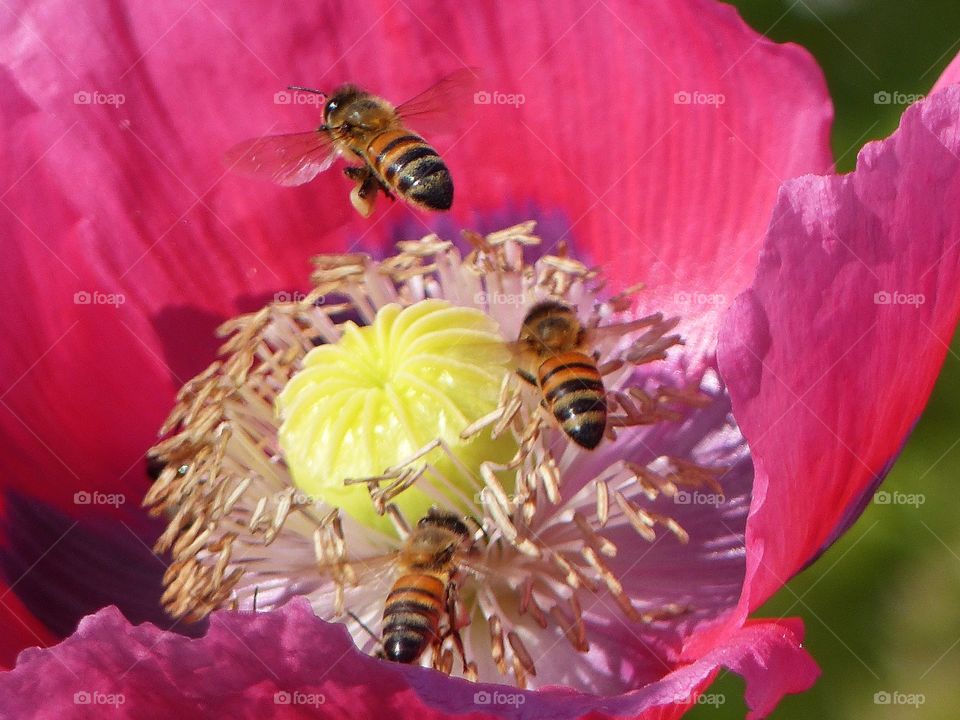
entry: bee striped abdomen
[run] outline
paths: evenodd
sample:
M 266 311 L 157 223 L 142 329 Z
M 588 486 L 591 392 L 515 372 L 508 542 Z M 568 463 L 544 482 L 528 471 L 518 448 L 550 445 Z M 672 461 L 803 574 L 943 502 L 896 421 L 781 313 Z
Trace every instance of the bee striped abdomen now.
M 538 368 L 538 382 L 547 406 L 566 434 L 578 444 L 588 449 L 593 449 L 601 442 L 606 426 L 607 408 L 602 378 L 593 359 L 581 352 L 569 351 L 548 357 Z
M 407 663 L 414 662 L 438 634 L 440 619 L 443 613 L 446 584 L 441 578 L 430 574 L 404 574 L 397 579 L 387 598 L 383 615 L 383 647 L 387 659 Z
M 392 129 L 379 134 L 370 141 L 367 150 L 371 165 L 385 183 L 410 202 L 432 210 L 445 210 L 451 208 L 453 197 L 453 184 L 448 168 L 434 149 L 419 136 L 404 129 Z

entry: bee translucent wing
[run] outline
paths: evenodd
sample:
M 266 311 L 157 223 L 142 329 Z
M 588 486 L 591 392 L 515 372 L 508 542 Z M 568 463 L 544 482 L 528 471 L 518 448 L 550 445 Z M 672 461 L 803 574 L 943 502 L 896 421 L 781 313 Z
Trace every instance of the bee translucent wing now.
M 390 551 L 385 553 L 364 558 L 344 558 L 343 563 L 323 562 L 315 563 L 310 570 L 321 586 L 325 586 L 325 591 L 312 597 L 317 609 L 323 610 L 322 617 L 332 617 L 336 615 L 335 598 L 333 585 L 339 581 L 342 585 L 349 601 L 365 600 L 365 604 L 374 603 L 382 608 L 382 603 L 385 599 L 396 575 L 398 551 Z M 357 609 L 355 602 L 353 609 Z
M 230 169 L 245 174 L 269 179 L 278 184 L 286 186 L 296 186 L 308 182 L 332 165 L 338 154 L 325 132 L 315 130 L 307 132 L 254 138 L 235 145 L 224 154 L 224 161 Z
M 463 116 L 472 112 L 475 93 L 480 84 L 480 71 L 476 68 L 462 68 L 447 75 L 423 92 L 398 106 L 396 110 L 401 119 L 413 129 L 426 134 L 438 134 L 449 133 L 461 125 Z

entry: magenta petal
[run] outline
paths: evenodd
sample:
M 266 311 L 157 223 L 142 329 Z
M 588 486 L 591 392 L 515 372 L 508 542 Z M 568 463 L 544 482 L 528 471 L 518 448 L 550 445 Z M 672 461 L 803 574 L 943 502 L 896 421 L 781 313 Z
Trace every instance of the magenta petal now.
M 518 183 L 511 191 L 523 197 L 532 191 L 541 203 L 569 214 L 574 247 L 602 265 L 616 288 L 644 281 L 643 308 L 678 315 L 691 364 L 713 351 L 720 314 L 751 279 L 780 183 L 799 174 L 828 172 L 832 166 L 829 138 L 832 108 L 822 74 L 809 54 L 799 46 L 775 44 L 750 29 L 730 6 L 706 0 L 662 0 L 654 2 L 617 2 L 594 5 L 554 3 L 545 17 L 519 3 L 505 13 L 502 37 L 556 38 L 556 44 L 540 61 L 525 41 L 504 51 L 517 69 L 534 62 L 527 73 L 497 77 L 495 87 L 523 92 L 527 100 L 520 110 L 500 113 L 504 123 L 516 128 L 510 141 L 498 139 L 481 126 L 476 132 L 485 136 L 484 153 L 465 173 L 483 166 L 478 197 L 491 174 L 497 181 L 490 191 Z M 516 159 L 536 173 L 535 190 L 516 174 Z M 492 204 L 485 196 L 479 207 Z
M 76 520 L 39 501 L 14 494 L 4 496 L 4 542 L 0 544 L 0 576 L 15 584 L 15 596 L 48 629 L 59 638 L 73 633 L 79 619 L 107 605 L 116 605 L 132 622 L 151 621 L 163 628 L 174 627 L 180 631 L 198 634 L 204 626 L 179 623 L 168 615 L 159 604 L 166 563 L 151 551 L 150 544 L 162 528 L 152 527 L 146 538 L 135 535 L 130 529 L 112 519 Z M 17 649 L 39 642 L 39 638 L 21 645 Z M 8 639 L 0 636 L 0 648 Z M 4 604 L 10 599 L 0 596 Z
M 194 640 L 159 631 L 153 625 L 130 626 L 114 607 L 85 618 L 74 635 L 52 649 L 28 649 L 19 656 L 17 668 L 0 676 L 0 697 L 5 698 L 5 718 L 55 718 L 76 716 L 80 711 L 120 713 L 116 717 L 309 717 L 313 716 L 346 717 L 438 718 L 458 714 L 468 717 L 576 718 L 593 712 L 592 717 L 678 718 L 722 665 L 743 674 L 747 681 L 747 699 L 757 718 L 768 713 L 784 693 L 806 689 L 814 680 L 818 670 L 800 646 L 802 629 L 792 621 L 751 623 L 705 657 L 636 692 L 612 698 L 598 698 L 561 689 L 523 692 L 501 685 L 467 683 L 426 669 L 388 664 L 358 652 L 341 626 L 316 619 L 306 601 L 295 601 L 278 611 L 256 615 L 216 612 L 206 637 Z
M 960 55 L 958 55 L 948 66 L 937 81 L 931 91 L 931 94 L 941 89 L 950 85 L 960 83 Z
M 950 87 L 909 108 L 893 137 L 864 147 L 854 173 L 840 177 L 806 177 L 788 183 L 780 194 L 753 287 L 739 297 L 727 315 L 720 334 L 719 364 L 732 396 L 734 414 L 751 448 L 756 474 L 747 534 L 747 577 L 738 617 L 757 607 L 852 521 L 888 468 L 925 405 L 943 361 L 960 314 L 960 128 L 960 88 Z
M 720 648 L 718 652 L 734 656 L 723 664 L 747 680 L 746 701 L 751 710 L 746 720 L 764 717 L 771 712 L 786 694 L 803 692 L 811 687 L 821 673 L 813 659 L 802 649 L 803 625 L 799 619 L 783 618 L 775 621 L 759 620 L 748 622 L 729 644 Z
M 0 7 L 0 136 L 0 215 L 8 244 L 0 331 L 19 340 L 0 349 L 3 402 L 0 431 L 11 440 L 4 483 L 72 511 L 109 508 L 76 508 L 72 492 L 129 490 L 128 512 L 143 489 L 140 459 L 172 400 L 174 388 L 205 365 L 213 351 L 212 329 L 228 315 L 259 306 L 278 290 L 305 286 L 309 255 L 355 243 L 369 250 L 442 224 L 493 229 L 494 218 L 560 217 L 543 231 L 549 247 L 564 234 L 593 261 L 608 262 L 615 287 L 647 280 L 649 306 L 684 314 L 687 346 L 694 357 L 711 349 L 719 310 L 751 277 L 757 245 L 780 179 L 830 167 L 827 135 L 831 111 L 821 74 L 804 50 L 774 45 L 748 29 L 731 8 L 706 0 L 598 3 L 585 12 L 578 2 L 554 2 L 548 8 L 516 3 L 468 3 L 442 16 L 430 2 L 311 3 L 279 10 L 273 3 L 86 4 L 47 0 Z M 522 105 L 483 105 L 456 143 L 437 138 L 458 180 L 454 218 L 424 218 L 399 204 L 383 208 L 370 223 L 359 219 L 347 203 L 348 183 L 336 172 L 300 189 L 282 188 L 226 173 L 219 159 L 228 146 L 253 134 L 307 129 L 317 124 L 316 107 L 275 104 L 273 95 L 291 81 L 328 86 L 352 79 L 401 101 L 463 63 L 485 68 L 484 90 L 525 96 Z M 76 304 L 77 293 L 123 298 L 123 305 Z M 723 95 L 722 106 L 700 103 Z

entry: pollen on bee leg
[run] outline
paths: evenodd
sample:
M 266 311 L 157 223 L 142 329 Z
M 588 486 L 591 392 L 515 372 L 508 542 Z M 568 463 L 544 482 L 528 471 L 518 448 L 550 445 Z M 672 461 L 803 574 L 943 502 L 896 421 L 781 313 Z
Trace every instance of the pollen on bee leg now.
M 449 675 L 453 668 L 453 654 L 450 649 L 441 647 L 434 650 L 433 668 L 443 673 Z

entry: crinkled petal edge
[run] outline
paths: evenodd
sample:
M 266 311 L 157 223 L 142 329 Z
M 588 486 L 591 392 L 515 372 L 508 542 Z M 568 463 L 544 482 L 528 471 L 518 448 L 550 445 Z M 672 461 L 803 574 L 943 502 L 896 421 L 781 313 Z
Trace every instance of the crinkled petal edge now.
M 40 699 L 51 711 L 76 709 L 78 698 L 112 700 L 124 705 L 127 715 L 144 706 L 162 714 L 209 709 L 225 716 L 282 710 L 278 705 L 296 704 L 298 699 L 353 713 L 393 711 L 395 717 L 430 717 L 459 713 L 485 714 L 492 710 L 500 717 L 535 717 L 574 718 L 589 714 L 604 717 L 661 717 L 674 706 L 680 714 L 697 699 L 722 665 L 744 676 L 751 719 L 766 716 L 785 694 L 803 691 L 812 685 L 820 671 L 801 645 L 803 629 L 799 620 L 752 621 L 693 663 L 676 669 L 659 681 L 617 697 L 595 697 L 559 687 L 530 692 L 495 684 L 477 684 L 445 676 L 430 669 L 390 664 L 359 652 L 343 627 L 316 619 L 307 601 L 297 599 L 275 612 L 254 614 L 225 611 L 215 612 L 207 635 L 193 640 L 162 631 L 150 624 L 131 626 L 114 606 L 83 619 L 74 635 L 51 649 L 31 648 L 20 654 L 16 668 L 0 676 L 0 695 L 9 699 L 9 717 L 27 717 Z

